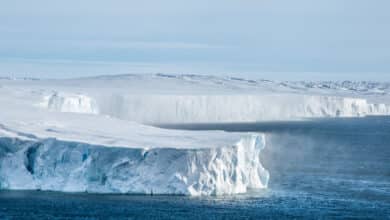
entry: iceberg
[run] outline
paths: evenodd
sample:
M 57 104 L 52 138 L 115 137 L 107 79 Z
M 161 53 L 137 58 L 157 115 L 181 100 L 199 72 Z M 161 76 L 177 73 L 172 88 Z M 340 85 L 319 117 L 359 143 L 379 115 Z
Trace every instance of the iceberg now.
M 260 153 L 264 146 L 264 137 L 260 135 L 249 135 L 231 146 L 214 148 L 190 149 L 158 148 L 149 149 L 137 148 L 106 147 L 76 142 L 61 141 L 54 138 L 32 141 L 4 138 L 0 139 L 1 158 L 0 171 L 0 181 L 2 189 L 29 189 L 50 190 L 70 192 L 123 193 L 164 194 L 177 194 L 197 196 L 202 195 L 215 195 L 245 193 L 249 189 L 259 189 L 267 187 L 269 176 L 268 172 L 263 168 L 260 162 Z
M 244 193 L 251 189 L 262 189 L 268 186 L 269 173 L 262 165 L 260 158 L 261 151 L 265 146 L 265 136 L 261 134 L 227 133 L 220 131 L 188 131 L 163 129 L 94 113 L 61 111 L 35 104 L 46 94 L 37 92 L 31 93 L 18 90 L 8 90 L 4 89 L 0 101 L 3 107 L 0 117 L 0 189 L 50 190 L 68 192 L 168 194 L 178 194 L 196 196 Z M 73 102 L 66 102 L 62 95 L 55 95 L 67 103 L 90 107 L 82 102 L 91 100 L 83 98 Z
M 16 189 L 49 190 L 72 192 L 121 193 L 204 195 L 216 195 L 244 193 L 251 189 L 267 188 L 270 176 L 260 159 L 262 149 L 266 146 L 266 135 L 258 133 L 229 133 L 221 131 L 191 131 L 162 129 L 152 125 L 175 123 L 232 122 L 251 122 L 275 120 L 294 120 L 313 117 L 361 117 L 369 115 L 389 115 L 390 110 L 387 92 L 389 87 L 381 84 L 367 83 L 281 83 L 265 80 L 251 80 L 235 77 L 222 77 L 191 75 L 154 74 L 150 75 L 128 75 L 59 80 L 36 80 L 0 79 L 0 182 L 0 189 Z

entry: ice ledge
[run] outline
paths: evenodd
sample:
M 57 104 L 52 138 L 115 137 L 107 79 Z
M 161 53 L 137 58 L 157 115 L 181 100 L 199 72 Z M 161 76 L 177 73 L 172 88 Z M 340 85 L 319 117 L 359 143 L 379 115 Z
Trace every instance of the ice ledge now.
M 236 143 L 226 147 L 193 149 L 155 148 L 149 150 L 140 148 L 123 148 L 107 147 L 76 142 L 71 142 L 54 139 L 30 140 L 22 140 L 15 138 L 4 137 L 0 138 L 0 189 L 33 189 L 75 192 L 117 193 L 170 194 L 179 194 L 196 196 L 203 195 L 215 195 L 245 193 L 249 189 L 267 188 L 269 173 L 262 165 L 260 159 L 261 150 L 265 147 L 265 135 L 248 134 Z

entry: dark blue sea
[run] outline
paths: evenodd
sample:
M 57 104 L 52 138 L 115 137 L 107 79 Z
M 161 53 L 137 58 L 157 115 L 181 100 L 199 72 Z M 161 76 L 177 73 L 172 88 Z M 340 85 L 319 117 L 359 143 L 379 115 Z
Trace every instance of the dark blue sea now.
M 267 132 L 267 146 L 262 155 L 263 164 L 270 172 L 269 189 L 254 191 L 243 195 L 216 197 L 154 196 L 136 195 L 105 195 L 78 193 L 65 193 L 34 191 L 0 191 L 0 219 L 390 219 L 390 117 L 368 117 L 366 118 L 332 119 L 316 119 L 300 122 L 272 122 L 237 124 L 210 124 L 172 125 L 163 127 L 197 130 L 219 130 L 247 132 Z

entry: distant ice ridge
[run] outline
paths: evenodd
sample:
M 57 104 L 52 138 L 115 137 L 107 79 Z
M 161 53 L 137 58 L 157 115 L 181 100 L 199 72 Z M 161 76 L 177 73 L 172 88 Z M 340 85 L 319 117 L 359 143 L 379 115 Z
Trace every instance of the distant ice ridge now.
M 106 115 L 122 119 L 144 123 L 156 124 L 161 123 L 186 123 L 217 122 L 251 122 L 269 120 L 287 120 L 300 118 L 321 117 L 360 117 L 370 115 L 386 115 L 390 114 L 390 106 L 383 104 L 374 104 L 368 103 L 366 99 L 361 98 L 292 94 L 245 95 L 243 94 L 233 95 L 229 94 L 221 95 L 156 95 L 150 94 L 142 95 L 110 94 L 98 95 L 93 98 L 86 95 L 80 95 L 60 93 L 55 93 L 47 98 L 45 98 L 45 104 L 48 109 L 62 112 L 69 112 L 99 114 Z
M 244 193 L 251 189 L 267 188 L 269 172 L 263 168 L 260 159 L 261 150 L 265 147 L 265 139 L 263 135 L 249 134 L 236 143 L 230 146 L 214 148 L 190 149 L 158 148 L 149 149 L 135 148 L 122 148 L 106 147 L 76 142 L 61 141 L 53 138 L 38 140 L 24 140 L 4 137 L 0 138 L 0 189 L 35 189 L 71 192 L 128 193 L 180 194 L 197 196 L 202 195 L 214 195 Z

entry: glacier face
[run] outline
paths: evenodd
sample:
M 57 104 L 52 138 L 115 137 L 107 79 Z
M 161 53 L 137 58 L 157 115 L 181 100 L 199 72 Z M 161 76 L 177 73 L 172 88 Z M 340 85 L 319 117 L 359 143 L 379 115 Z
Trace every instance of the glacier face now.
M 241 94 L 235 95 L 153 95 L 149 94 L 143 95 L 104 94 L 94 98 L 83 95 L 59 95 L 56 93 L 47 98 L 46 105 L 48 109 L 63 112 L 68 112 L 98 114 L 106 115 L 125 120 L 134 121 L 151 124 L 168 123 L 197 123 L 230 122 L 251 122 L 269 120 L 286 120 L 315 117 L 360 117 L 370 115 L 386 115 L 390 114 L 390 106 L 383 104 L 374 104 L 368 103 L 366 99 L 330 96 L 291 94 L 245 95 Z
M 74 192 L 129 193 L 142 193 L 198 195 L 214 195 L 244 193 L 249 189 L 258 189 L 267 187 L 269 176 L 268 171 L 263 168 L 260 159 L 261 150 L 265 147 L 264 135 L 246 135 L 238 142 L 230 146 L 214 148 L 192 149 L 157 148 L 152 149 L 132 148 L 119 148 L 99 146 L 77 142 L 61 141 L 52 138 L 32 141 L 12 138 L 0 138 L 0 189 L 35 189 Z
M 390 113 L 390 107 L 383 104 L 370 104 L 365 99 L 327 96 L 317 96 L 289 94 L 275 95 L 151 95 L 121 96 L 111 97 L 97 102 L 101 111 L 100 113 L 116 117 L 122 119 L 152 124 L 165 123 L 201 123 L 224 122 L 250 122 L 272 120 L 287 120 L 314 117 L 358 117 L 370 115 L 386 115 Z

